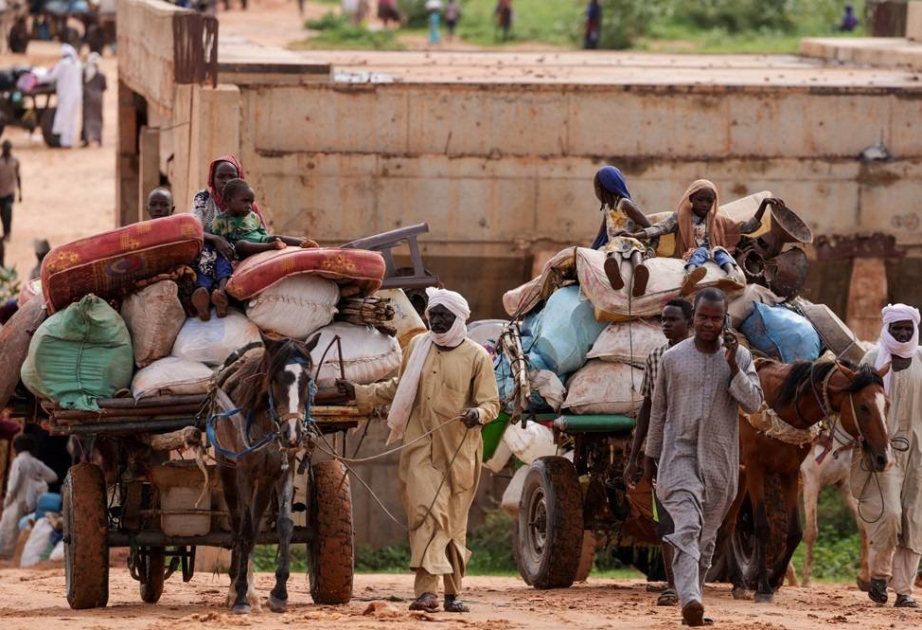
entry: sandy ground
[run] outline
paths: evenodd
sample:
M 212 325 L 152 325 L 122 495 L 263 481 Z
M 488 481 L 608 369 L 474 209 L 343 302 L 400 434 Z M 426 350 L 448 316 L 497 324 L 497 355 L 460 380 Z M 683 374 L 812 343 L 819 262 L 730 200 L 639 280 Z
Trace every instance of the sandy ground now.
M 86 611 L 70 611 L 64 598 L 64 578 L 60 569 L 4 570 L 0 575 L 0 616 L 4 630 L 66 627 L 71 630 L 163 630 L 246 626 L 270 629 L 304 626 L 334 630 L 397 627 L 410 629 L 438 627 L 492 630 L 525 629 L 646 629 L 678 627 L 678 608 L 657 608 L 642 582 L 597 580 L 567 590 L 539 591 L 528 588 L 517 578 L 475 577 L 466 580 L 466 600 L 474 612 L 462 616 L 446 614 L 422 615 L 406 611 L 413 583 L 409 575 L 364 575 L 356 577 L 354 601 L 342 607 L 312 606 L 305 578 L 296 574 L 290 582 L 290 611 L 279 615 L 264 610 L 247 617 L 230 616 L 222 605 L 227 586 L 226 576 L 196 575 L 188 585 L 175 577 L 168 581 L 159 605 L 141 604 L 137 585 L 124 569 L 112 569 L 109 608 Z M 921 612 L 877 607 L 853 587 L 821 586 L 811 589 L 784 588 L 774 604 L 757 606 L 749 601 L 732 601 L 727 585 L 708 588 L 705 597 L 708 615 L 715 617 L 719 629 L 802 630 L 850 625 L 865 630 L 919 628 L 922 622 Z M 257 586 L 264 599 L 275 580 L 271 574 L 259 574 Z M 384 608 L 373 614 L 363 614 L 373 601 Z

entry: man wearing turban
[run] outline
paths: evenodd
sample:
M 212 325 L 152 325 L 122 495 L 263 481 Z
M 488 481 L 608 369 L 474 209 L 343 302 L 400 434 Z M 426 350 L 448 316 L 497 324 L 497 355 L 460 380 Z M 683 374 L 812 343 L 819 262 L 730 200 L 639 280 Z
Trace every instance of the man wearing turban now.
M 875 475 L 863 468 L 860 452 L 856 449 L 852 465 L 851 486 L 864 518 L 872 522 L 866 523 L 870 543 L 869 560 L 871 580 L 868 596 L 877 603 L 884 604 L 888 599 L 888 587 L 896 593 L 896 607 L 918 608 L 912 596 L 913 585 L 922 552 L 922 429 L 922 352 L 919 347 L 920 311 L 902 303 L 882 309 L 883 323 L 878 346 L 867 354 L 862 362 L 880 369 L 889 364 L 891 368 L 883 378 L 890 404 L 887 416 L 887 427 L 894 453 L 894 465 L 887 471 Z
M 462 578 L 471 553 L 466 547 L 468 514 L 480 480 L 483 445 L 480 428 L 496 418 L 500 408 L 497 386 L 490 357 L 484 348 L 466 337 L 470 309 L 465 299 L 456 292 L 429 288 L 427 292 L 429 302 L 426 312 L 431 330 L 414 338 L 405 352 L 399 376 L 384 382 L 363 386 L 340 380 L 339 387 L 364 410 L 389 404 L 388 425 L 391 431 L 388 443 L 402 438 L 406 446 L 400 453 L 399 478 L 402 498 L 407 515 L 411 553 L 410 567 L 416 571 L 415 599 L 410 610 L 435 611 L 438 607 L 437 596 L 439 577 L 443 576 L 445 589 L 444 608 L 447 612 L 467 612 L 467 608 L 460 599 Z

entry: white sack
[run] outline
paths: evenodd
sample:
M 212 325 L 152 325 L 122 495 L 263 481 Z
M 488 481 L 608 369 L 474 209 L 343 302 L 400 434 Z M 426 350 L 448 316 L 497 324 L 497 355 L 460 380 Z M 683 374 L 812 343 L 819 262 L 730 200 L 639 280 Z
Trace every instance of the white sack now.
M 340 364 L 342 364 L 346 379 L 358 384 L 371 384 L 387 377 L 399 369 L 402 361 L 402 351 L 397 339 L 384 334 L 369 326 L 360 326 L 342 322 L 337 322 L 320 330 L 320 338 L 311 355 L 315 365 L 319 365 L 325 351 L 326 357 L 320 369 L 317 386 L 323 388 L 335 387 L 335 380 L 341 378 Z M 340 358 L 338 344 L 328 347 L 337 335 L 342 339 L 342 358 Z
M 397 338 L 402 349 L 406 348 L 411 340 L 416 336 L 427 331 L 426 325 L 402 289 L 388 289 L 376 292 L 374 296 L 388 299 L 395 312 L 395 318 L 388 324 L 397 330 Z
M 563 407 L 578 415 L 599 414 L 629 414 L 638 411 L 643 401 L 640 391 L 643 378 L 643 371 L 626 364 L 605 362 L 598 360 L 592 360 L 572 376 L 568 384 L 568 395 Z
M 770 306 L 775 306 L 783 300 L 777 296 L 769 289 L 760 285 L 754 284 L 749 284 L 739 296 L 729 302 L 728 310 L 733 328 L 738 329 L 755 311 L 755 302 L 761 303 Z
M 637 367 L 644 367 L 647 356 L 653 351 L 666 344 L 668 340 L 662 332 L 659 318 L 645 320 L 639 320 L 621 323 L 611 323 L 597 339 L 587 356 L 588 359 L 600 359 L 607 362 L 628 363 Z
M 175 282 L 167 280 L 155 283 L 128 297 L 123 301 L 120 311 L 131 336 L 135 362 L 138 367 L 144 367 L 157 360 L 169 355 L 176 338 L 186 319 L 185 312 L 178 296 L 178 288 Z
M 253 342 L 261 342 L 260 330 L 240 312 L 232 309 L 225 318 L 217 318 L 213 310 L 211 320 L 204 322 L 197 318 L 188 318 L 176 338 L 171 354 L 174 357 L 218 367 L 235 351 Z
M 310 274 L 298 274 L 287 278 L 265 290 L 249 301 L 246 312 L 249 319 L 264 331 L 272 332 L 290 338 L 303 340 L 332 321 L 340 295 L 338 286 L 335 282 Z
M 207 393 L 213 376 L 213 369 L 201 363 L 172 357 L 166 357 L 142 369 L 135 374 L 131 386 L 132 395 L 136 399 L 162 395 L 190 395 Z
M 45 559 L 52 549 L 51 546 L 51 536 L 54 530 L 53 526 L 45 516 L 36 521 L 28 538 L 24 546 L 20 562 L 20 567 L 30 567 L 35 565 Z
M 528 422 L 523 430 L 520 422 L 515 422 L 508 425 L 503 435 L 503 440 L 519 460 L 529 465 L 540 457 L 556 455 L 557 450 L 552 430 L 536 422 Z

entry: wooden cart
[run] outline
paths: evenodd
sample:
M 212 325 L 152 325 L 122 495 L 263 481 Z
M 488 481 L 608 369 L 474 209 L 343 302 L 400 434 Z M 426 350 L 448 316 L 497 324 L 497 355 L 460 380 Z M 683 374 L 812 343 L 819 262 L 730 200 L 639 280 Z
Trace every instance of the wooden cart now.
M 92 461 L 72 466 L 62 487 L 67 601 L 74 610 L 105 606 L 108 600 L 109 548 L 128 547 L 130 574 L 139 582 L 142 601 L 154 603 L 160 599 L 165 580 L 177 571 L 185 582 L 192 578 L 197 546 L 232 548 L 233 540 L 218 477 L 213 466 L 209 466 L 207 479 L 195 460 L 169 460 L 169 453 L 191 440 L 202 439 L 210 407 L 208 396 L 171 396 L 143 399 L 123 398 L 99 401 L 100 411 L 93 413 L 61 409 L 48 402 L 41 404 L 48 417 L 47 427 L 52 434 L 78 436 L 80 448 L 92 453 L 94 443 L 107 454 L 106 470 Z M 316 604 L 341 604 L 351 599 L 354 556 L 352 501 L 348 475 L 339 461 L 311 462 L 311 447 L 306 448 L 294 485 L 306 490 L 306 500 L 294 505 L 295 512 L 306 512 L 306 525 L 294 527 L 291 543 L 307 545 L 311 594 Z M 323 435 L 345 431 L 368 419 L 352 407 L 315 406 L 311 413 Z M 256 544 L 277 544 L 274 513 L 269 513 Z

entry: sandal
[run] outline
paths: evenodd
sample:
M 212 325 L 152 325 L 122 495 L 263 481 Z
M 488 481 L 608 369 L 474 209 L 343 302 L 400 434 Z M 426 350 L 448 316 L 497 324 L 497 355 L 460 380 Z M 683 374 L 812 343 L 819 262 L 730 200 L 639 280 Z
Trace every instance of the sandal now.
M 444 608 L 445 612 L 458 613 L 466 613 L 470 612 L 470 608 L 465 605 L 460 598 L 454 595 L 446 595 L 444 601 Z
M 429 592 L 425 592 L 416 599 L 416 600 L 409 605 L 409 611 L 437 612 L 439 607 L 437 597 L 435 594 Z
M 620 271 L 620 266 L 621 260 L 619 255 L 615 255 L 609 254 L 604 261 L 603 267 L 612 289 L 619 291 L 623 288 L 625 284 Z
M 633 281 L 632 296 L 636 298 L 644 295 L 645 294 L 650 275 L 649 270 L 645 265 L 637 265 L 633 271 Z
M 895 604 L 895 608 L 919 608 L 918 603 L 909 595 L 898 595 Z
M 886 604 L 888 600 L 887 587 L 887 581 L 884 579 L 875 579 L 871 578 L 868 594 L 869 598 L 874 602 L 881 605 Z
M 680 602 L 676 591 L 672 588 L 668 588 L 661 593 L 656 602 L 656 606 L 675 606 Z
M 687 271 L 683 280 L 680 291 L 680 296 L 687 296 L 695 291 L 699 282 L 704 279 L 707 274 L 707 269 L 703 267 L 694 267 Z

